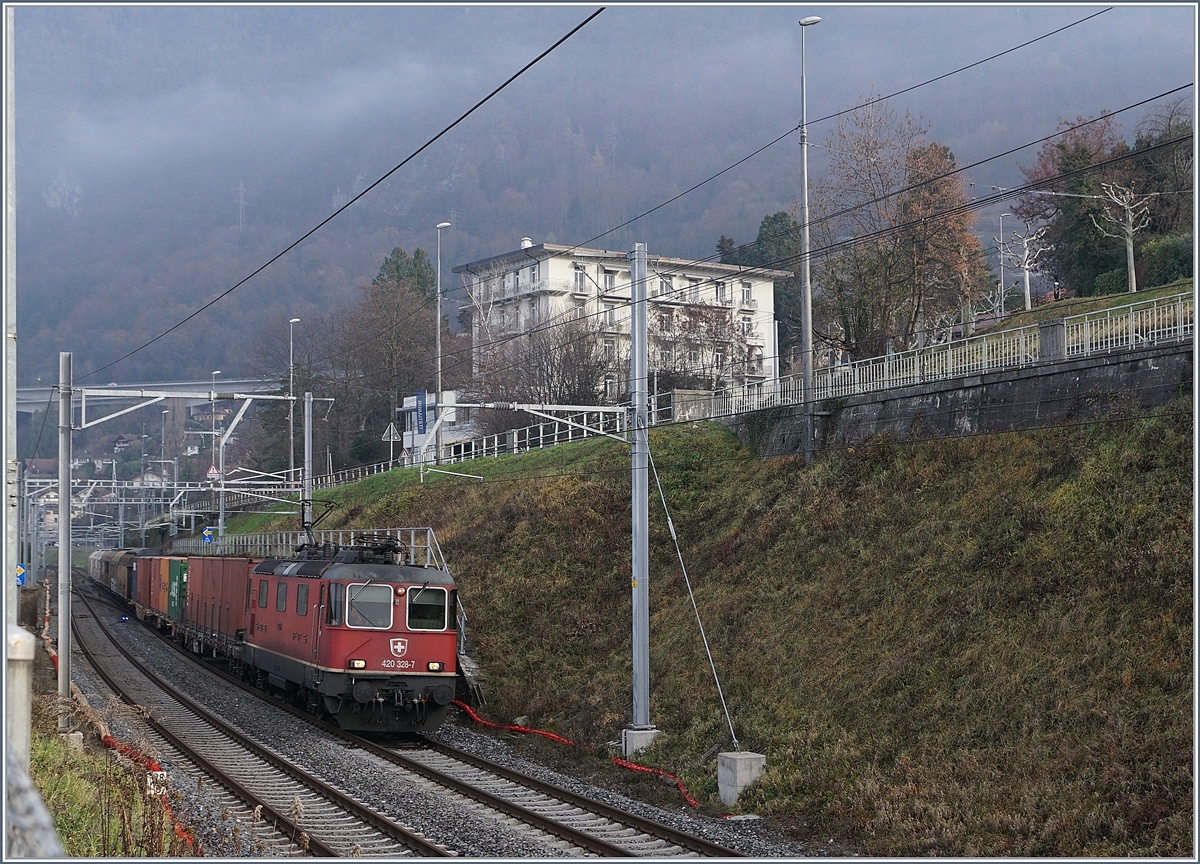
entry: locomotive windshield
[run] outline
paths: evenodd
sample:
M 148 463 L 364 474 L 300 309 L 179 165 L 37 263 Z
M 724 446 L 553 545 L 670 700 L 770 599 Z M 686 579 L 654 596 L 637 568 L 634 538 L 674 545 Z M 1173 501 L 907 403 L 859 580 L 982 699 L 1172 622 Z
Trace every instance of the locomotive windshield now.
M 346 622 L 349 627 L 386 629 L 392 626 L 392 611 L 393 589 L 389 584 L 351 584 L 347 586 L 348 606 Z
M 443 588 L 431 588 L 427 585 L 409 591 L 408 614 L 408 630 L 446 630 L 447 612 L 447 591 Z

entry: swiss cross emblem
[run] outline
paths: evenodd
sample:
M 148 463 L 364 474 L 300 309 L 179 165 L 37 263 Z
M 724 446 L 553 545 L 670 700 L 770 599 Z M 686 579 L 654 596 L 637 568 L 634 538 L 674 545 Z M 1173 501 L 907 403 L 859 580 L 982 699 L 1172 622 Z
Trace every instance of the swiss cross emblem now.
M 394 638 L 390 640 L 390 645 L 391 653 L 397 657 L 403 657 L 407 651 L 408 641 L 406 638 Z

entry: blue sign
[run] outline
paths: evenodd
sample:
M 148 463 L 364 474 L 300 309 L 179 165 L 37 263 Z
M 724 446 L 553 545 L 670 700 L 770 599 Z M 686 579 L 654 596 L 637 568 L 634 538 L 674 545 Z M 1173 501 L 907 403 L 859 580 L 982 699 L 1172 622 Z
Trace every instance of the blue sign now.
M 207 544 L 213 542 L 213 531 L 211 527 L 205 527 L 202 531 L 202 542 Z
M 23 587 L 26 583 L 26 573 L 27 571 L 25 565 L 18 563 L 16 566 L 16 584 Z
M 426 403 L 427 397 L 427 393 L 423 390 L 418 390 L 416 396 L 417 433 L 421 435 L 425 435 L 427 430 L 427 407 Z

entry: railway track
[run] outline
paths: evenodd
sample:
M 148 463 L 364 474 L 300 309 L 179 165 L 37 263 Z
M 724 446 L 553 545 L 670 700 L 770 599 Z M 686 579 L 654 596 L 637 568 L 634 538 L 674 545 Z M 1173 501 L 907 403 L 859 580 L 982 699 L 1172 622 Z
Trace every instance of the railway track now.
M 76 591 L 88 612 L 75 615 L 72 624 L 79 648 L 100 677 L 125 703 L 142 706 L 147 724 L 172 747 L 205 774 L 252 808 L 301 850 L 323 857 L 361 856 L 366 857 L 447 856 L 453 853 L 379 814 L 308 771 L 303 770 L 231 726 L 168 683 L 134 655 L 116 638 L 82 591 Z M 106 639 L 116 652 L 99 644 Z
M 741 853 L 540 780 L 437 741 L 422 739 L 418 748 L 398 750 L 345 731 L 264 693 L 235 677 L 196 658 L 159 632 L 152 631 L 179 653 L 208 672 L 336 738 L 458 798 L 469 800 L 478 809 L 490 811 L 499 819 L 515 820 L 539 832 L 559 839 L 559 846 L 570 853 L 606 857 L 744 857 Z

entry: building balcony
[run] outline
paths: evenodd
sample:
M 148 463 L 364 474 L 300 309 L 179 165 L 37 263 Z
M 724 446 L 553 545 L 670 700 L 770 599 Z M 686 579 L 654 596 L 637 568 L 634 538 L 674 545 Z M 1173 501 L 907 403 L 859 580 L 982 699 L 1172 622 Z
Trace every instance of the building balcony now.
M 758 301 L 753 298 L 741 298 L 739 305 L 741 309 L 749 311 L 756 311 L 759 307 Z

